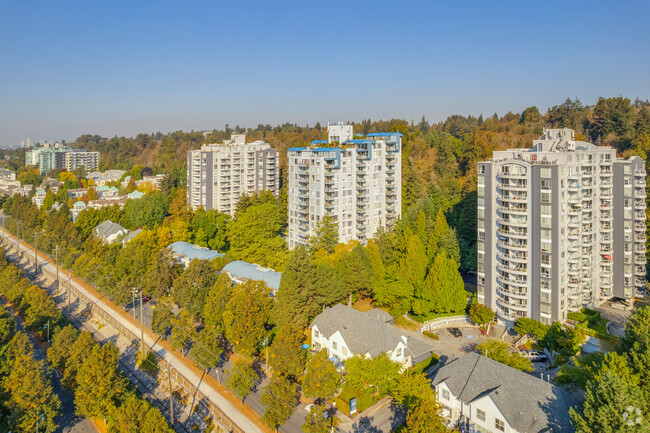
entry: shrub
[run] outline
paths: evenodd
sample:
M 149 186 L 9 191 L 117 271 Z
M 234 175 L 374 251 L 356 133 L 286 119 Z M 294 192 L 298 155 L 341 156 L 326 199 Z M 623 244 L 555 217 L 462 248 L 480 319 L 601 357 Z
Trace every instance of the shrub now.
M 432 332 L 428 331 L 424 331 L 423 334 L 424 335 L 435 340 L 439 340 L 439 336 L 436 334 Z
M 573 320 L 577 322 L 583 322 L 588 321 L 590 317 L 586 314 L 581 312 L 570 312 L 566 315 L 568 319 Z

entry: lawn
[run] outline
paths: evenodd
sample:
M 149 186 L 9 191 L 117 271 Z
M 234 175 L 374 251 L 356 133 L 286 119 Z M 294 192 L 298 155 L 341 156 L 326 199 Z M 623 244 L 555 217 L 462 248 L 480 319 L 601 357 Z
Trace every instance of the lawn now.
M 374 400 L 369 391 L 357 390 L 346 384 L 339 396 L 333 399 L 332 401 L 341 412 L 348 416 L 355 416 L 349 414 L 349 402 L 351 398 L 356 397 L 357 399 L 357 414 L 362 412 L 366 409 L 374 404 L 376 400 Z
M 411 330 L 415 331 L 420 329 L 420 325 L 416 323 L 414 323 L 402 316 L 395 318 L 394 325 L 403 329 Z
M 412 313 L 408 313 L 409 317 L 418 322 L 423 323 L 435 319 L 444 317 L 459 316 L 465 315 L 468 313 L 464 310 L 456 312 L 444 313 L 432 313 L 422 316 L 416 315 Z
M 369 311 L 375 308 L 372 304 L 372 299 L 370 298 L 364 298 L 360 299 L 352 305 L 352 309 L 353 308 L 359 311 L 364 312 Z
M 601 318 L 597 323 L 588 325 L 588 328 L 593 330 L 599 333 L 604 335 L 608 335 L 607 326 L 607 322 L 608 324 L 609 320 Z
M 423 372 L 430 367 L 438 363 L 439 359 L 437 355 L 433 353 L 432 352 L 431 357 L 430 357 L 411 367 L 412 371 L 416 374 L 419 374 Z

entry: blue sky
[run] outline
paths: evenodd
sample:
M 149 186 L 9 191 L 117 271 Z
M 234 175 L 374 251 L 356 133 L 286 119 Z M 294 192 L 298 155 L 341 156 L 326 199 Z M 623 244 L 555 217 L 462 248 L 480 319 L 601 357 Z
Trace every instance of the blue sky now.
M 502 114 L 535 105 L 544 110 L 574 96 L 591 105 L 600 96 L 650 97 L 650 1 L 492 1 L 358 1 L 352 2 L 278 1 L 274 2 L 192 1 L 0 1 L 0 145 L 16 143 L 25 138 L 71 140 L 84 133 L 131 136 L 143 132 L 223 128 L 225 124 L 247 126 L 288 122 L 311 125 L 328 121 L 396 118 L 442 120 L 452 114 Z

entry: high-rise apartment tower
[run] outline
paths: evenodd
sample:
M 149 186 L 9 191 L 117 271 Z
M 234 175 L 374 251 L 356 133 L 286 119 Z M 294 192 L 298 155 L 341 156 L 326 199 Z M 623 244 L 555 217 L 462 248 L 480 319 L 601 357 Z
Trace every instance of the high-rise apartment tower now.
M 646 185 L 644 162 L 641 158 L 617 159 L 615 149 L 575 140 L 573 129 L 545 129 L 542 136 L 533 142 L 533 148 L 495 151 L 492 160 L 478 163 L 478 300 L 493 309 L 501 321 L 511 322 L 521 317 L 529 317 L 547 323 L 566 320 L 568 312 L 578 310 L 584 306 L 593 306 L 613 297 L 631 301 L 636 290 L 645 287 Z
M 340 243 L 357 240 L 363 243 L 372 238 L 379 228 L 392 228 L 401 214 L 401 134 L 396 132 L 369 134 L 365 137 L 354 139 L 352 125 L 337 124 L 328 126 L 328 140 L 314 141 L 308 146 L 288 149 L 288 200 L 289 222 L 288 247 L 293 248 L 300 244 L 306 244 L 309 236 L 313 236 L 320 221 L 325 217 L 330 217 L 338 223 Z
M 240 196 L 256 193 L 267 190 L 277 195 L 280 187 L 279 170 L 279 155 L 277 150 L 271 148 L 269 144 L 262 141 L 245 143 L 245 134 L 236 134 L 221 144 L 213 144 L 204 146 L 199 150 L 189 151 L 187 155 L 187 194 L 188 202 L 195 210 L 202 206 L 206 210 L 215 209 L 220 212 L 234 215 Z

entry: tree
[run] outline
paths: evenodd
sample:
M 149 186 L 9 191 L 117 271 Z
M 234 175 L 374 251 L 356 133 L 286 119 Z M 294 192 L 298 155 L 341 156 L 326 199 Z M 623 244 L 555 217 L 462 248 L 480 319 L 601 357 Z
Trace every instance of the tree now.
M 117 366 L 119 358 L 119 351 L 113 343 L 107 343 L 102 346 L 96 345 L 80 366 L 77 375 L 77 387 L 75 395 L 76 412 L 80 415 L 90 418 L 106 418 L 111 414 L 126 391 L 126 381 Z
M 8 397 L 4 405 L 9 411 L 8 421 L 10 426 L 18 431 L 34 431 L 37 421 L 47 433 L 53 433 L 59 427 L 53 420 L 59 415 L 60 403 L 59 398 L 53 394 L 52 387 L 44 372 L 44 364 L 34 359 L 32 346 L 26 334 L 18 331 L 5 347 L 5 365 L 1 369 L 6 371 L 6 376 L 0 380 L 4 389 L 7 393 Z
M 430 382 L 424 374 L 416 374 L 409 370 L 401 375 L 396 382 L 391 392 L 394 402 L 408 407 L 412 407 L 421 399 L 429 398 L 433 400 L 436 397 Z
M 422 400 L 418 400 L 408 411 L 406 422 L 406 432 L 411 433 L 443 433 L 448 431 L 441 415 L 441 406 L 436 400 L 424 399 Z
M 326 216 L 321 219 L 316 226 L 315 235 L 309 237 L 308 242 L 309 248 L 312 254 L 315 254 L 321 251 L 324 251 L 329 254 L 333 253 L 335 247 L 339 242 L 339 226 L 337 222 L 334 218 Z
M 58 321 L 61 316 L 61 312 L 56 306 L 54 302 L 47 292 L 39 287 L 34 285 L 28 288 L 22 301 L 19 309 L 24 313 L 26 327 L 33 330 L 40 330 L 49 320 L 52 325 Z
M 307 412 L 305 422 L 300 429 L 304 433 L 331 433 L 333 427 L 336 427 L 338 418 L 330 415 L 323 404 L 317 403 L 312 406 L 311 410 Z
M 203 312 L 205 304 L 205 297 L 216 281 L 218 277 L 218 272 L 208 260 L 200 260 L 196 259 L 191 261 L 186 270 L 174 281 L 172 289 L 172 295 L 181 307 L 187 309 L 195 318 Z
M 221 273 L 206 296 L 202 317 L 206 328 L 212 329 L 217 333 L 222 333 L 226 330 L 223 318 L 227 303 L 231 296 L 232 288 L 232 282 L 226 273 Z
M 608 353 L 605 358 L 601 371 L 591 380 L 587 384 L 585 395 L 585 401 L 581 411 L 571 408 L 570 413 L 577 433 L 616 432 L 638 432 L 647 431 L 647 423 L 649 422 L 647 402 L 640 387 L 640 379 L 638 374 L 634 372 L 625 357 L 614 353 Z M 628 425 L 627 419 L 623 415 L 627 412 L 632 425 Z M 631 411 L 626 409 L 632 407 Z
M 75 343 L 79 337 L 79 331 L 71 325 L 67 325 L 58 332 L 54 334 L 50 347 L 47 352 L 47 360 L 53 368 L 65 373 L 68 363 L 72 355 Z
M 0 312 L 0 347 L 6 346 L 5 345 L 14 337 L 16 325 L 14 320 L 6 310 L 2 309 Z
M 188 345 L 193 339 L 196 331 L 194 323 L 190 314 L 187 311 L 183 310 L 176 316 L 172 317 L 171 321 L 172 325 L 172 329 L 170 343 L 184 355 L 184 352 Z
M 277 325 L 282 326 L 293 323 L 302 328 L 306 327 L 309 318 L 315 316 L 321 307 L 318 303 L 315 286 L 316 282 L 316 270 L 306 247 L 299 245 L 292 253 L 287 262 L 281 279 L 274 310 L 274 318 Z
M 172 319 L 174 316 L 172 312 L 172 305 L 167 302 L 161 300 L 155 307 L 152 314 L 151 325 L 153 331 L 158 334 L 164 336 L 168 330 L 172 327 Z
M 347 373 L 345 382 L 358 389 L 374 389 L 374 394 L 378 396 L 391 391 L 400 376 L 401 365 L 391 360 L 385 352 L 380 355 L 371 359 L 358 355 L 347 359 L 345 362 Z
M 549 330 L 548 326 L 540 322 L 530 318 L 521 317 L 523 318 L 518 318 L 515 324 L 514 329 L 519 335 L 526 335 L 533 336 L 539 340 L 544 339 Z
M 228 371 L 227 386 L 240 398 L 242 403 L 247 395 L 249 395 L 253 388 L 258 377 L 254 370 L 253 361 L 247 358 L 241 358 L 234 362 L 233 367 Z
M 267 326 L 270 316 L 271 300 L 268 287 L 264 281 L 247 280 L 244 284 L 239 284 L 233 288 L 231 297 L 227 304 L 223 317 L 226 326 L 225 335 L 237 352 L 249 356 L 256 353 L 267 334 Z
M 333 397 L 338 391 L 340 383 L 340 376 L 335 367 L 328 358 L 326 350 L 322 350 L 314 355 L 309 362 L 304 376 L 302 382 L 302 390 L 306 397 L 327 399 Z
M 572 357 L 573 365 L 569 364 L 562 365 L 558 374 L 554 379 L 555 383 L 563 386 L 572 391 L 579 389 L 585 390 L 589 380 L 593 379 L 600 369 L 604 359 L 604 353 L 600 352 L 596 352 L 577 357 Z
M 364 247 L 358 244 L 337 263 L 339 268 L 343 285 L 347 288 L 348 294 L 355 295 L 369 296 L 371 293 L 371 287 L 372 267 L 370 257 Z
M 431 312 L 441 313 L 462 311 L 467 306 L 467 293 L 462 278 L 459 273 L 457 265 L 453 258 L 449 259 L 445 254 L 438 254 L 434 260 L 430 270 L 424 283 L 420 290 L 415 292 L 415 298 L 413 304 L 413 312 L 419 315 L 425 315 Z
M 205 371 L 215 367 L 219 364 L 221 355 L 223 351 L 219 344 L 219 337 L 213 329 L 209 328 L 205 328 L 197 333 L 190 353 L 196 363 L 202 367 Z
M 111 414 L 108 429 L 108 433 L 172 433 L 173 431 L 160 411 L 148 402 L 138 398 L 135 394 L 129 393 L 120 406 L 115 408 Z
M 521 354 L 507 351 L 509 347 L 508 343 L 498 340 L 487 340 L 478 344 L 476 347 L 480 352 L 489 358 L 519 370 L 529 372 L 534 370 L 529 359 L 525 358 Z
M 261 397 L 261 402 L 265 407 L 265 412 L 262 418 L 263 422 L 270 427 L 277 430 L 278 427 L 286 422 L 292 414 L 298 402 L 297 397 L 297 385 L 286 377 L 278 375 L 274 375 L 271 379 L 270 383 L 265 387 Z
M 65 369 L 63 373 L 62 383 L 69 389 L 75 389 L 78 383 L 78 379 L 77 377 L 80 367 L 91 354 L 97 343 L 93 341 L 91 332 L 86 331 L 81 332 L 72 346 L 70 355 L 65 364 Z
M 495 315 L 493 311 L 488 307 L 482 304 L 476 302 L 471 305 L 469 312 L 470 319 L 475 323 L 479 325 L 485 325 L 493 320 Z
M 306 365 L 307 351 L 301 348 L 304 342 L 304 335 L 301 327 L 288 325 L 280 328 L 270 348 L 270 352 L 269 363 L 275 374 L 293 377 L 297 376 L 304 371 Z

